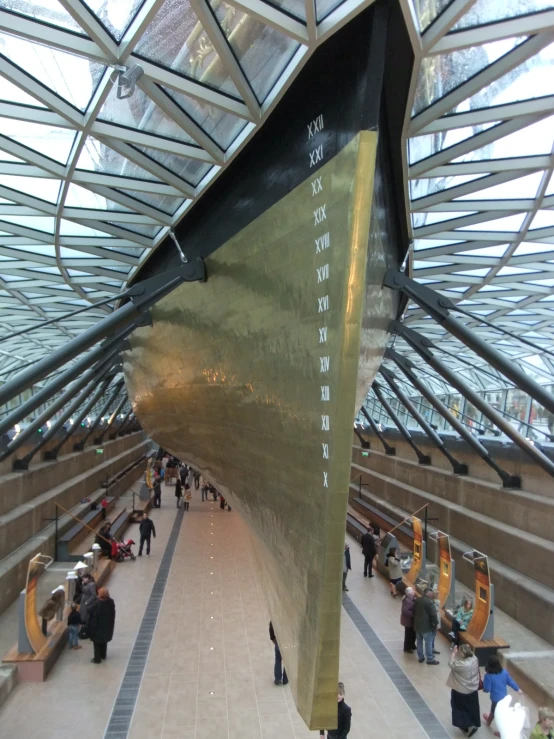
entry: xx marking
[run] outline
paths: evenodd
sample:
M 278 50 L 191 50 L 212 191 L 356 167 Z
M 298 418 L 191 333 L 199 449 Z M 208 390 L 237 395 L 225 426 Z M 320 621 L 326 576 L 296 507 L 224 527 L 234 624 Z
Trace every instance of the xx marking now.
M 321 180 L 321 176 L 319 176 L 311 182 L 312 190 L 312 197 L 318 194 L 323 191 L 323 186 Z
M 313 211 L 314 215 L 314 225 L 317 225 L 323 221 L 327 219 L 326 212 L 326 203 L 322 206 Z
M 310 168 L 316 164 L 323 159 L 323 146 L 321 143 L 316 149 L 309 153 L 310 161 Z

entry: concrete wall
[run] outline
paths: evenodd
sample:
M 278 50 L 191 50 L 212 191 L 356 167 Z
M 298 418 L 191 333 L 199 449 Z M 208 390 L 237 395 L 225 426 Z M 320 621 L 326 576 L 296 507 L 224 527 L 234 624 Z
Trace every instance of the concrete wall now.
M 29 560 L 39 552 L 47 555 L 54 556 L 55 539 L 55 530 L 53 522 L 45 526 L 43 522 L 41 531 L 27 540 L 24 544 L 4 558 L 0 563 L 0 613 L 10 606 L 25 585 L 28 564 Z M 126 491 L 130 485 L 142 476 L 147 464 L 143 463 L 132 470 L 114 485 L 109 494 L 117 497 Z M 143 436 L 142 431 L 134 435 L 136 441 L 140 442 L 132 449 L 123 453 L 124 458 L 133 453 L 135 458 L 139 458 L 152 444 L 148 439 L 140 441 L 139 436 Z M 59 522 L 60 533 L 64 531 L 75 522 L 69 515 L 64 515 Z M 89 510 L 89 503 L 79 508 L 74 508 L 71 512 L 75 515 Z M 122 457 L 117 472 L 131 462 L 124 463 Z M 95 492 L 91 490 L 88 494 Z

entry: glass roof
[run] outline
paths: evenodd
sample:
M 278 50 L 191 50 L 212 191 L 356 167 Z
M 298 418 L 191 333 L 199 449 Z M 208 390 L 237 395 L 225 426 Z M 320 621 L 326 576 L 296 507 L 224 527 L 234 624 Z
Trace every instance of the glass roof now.
M 219 173 L 247 143 L 312 51 L 350 15 L 368 6 L 368 0 L 247 0 L 110 0 L 0 0 L 0 326 L 6 334 L 116 295 Z M 509 354 L 539 382 L 554 382 L 554 364 L 540 350 L 553 347 L 554 331 L 554 0 L 400 0 L 416 56 L 410 110 L 404 132 L 407 217 L 414 242 L 408 264 L 414 278 L 448 296 L 473 316 L 460 316 L 487 340 Z M 114 308 L 109 302 L 66 321 L 2 342 L 0 370 L 33 360 L 60 345 Z M 446 360 L 477 387 L 506 386 L 506 382 L 411 303 L 406 311 L 405 322 L 437 343 Z M 134 91 L 120 87 L 122 73 L 138 72 Z M 539 350 L 501 334 L 495 326 L 531 340 Z M 421 364 L 400 338 L 394 346 Z
M 405 17 L 413 20 L 413 37 L 418 39 L 411 111 L 405 125 L 406 177 L 409 184 L 409 215 L 413 246 L 409 264 L 413 278 L 446 296 L 471 315 L 456 313 L 457 317 L 489 343 L 513 358 L 534 379 L 543 385 L 554 382 L 554 365 L 548 352 L 554 345 L 554 183 L 551 179 L 554 165 L 554 3 L 543 0 L 479 0 L 469 3 L 462 0 L 405 0 Z M 404 319 L 407 325 L 431 339 L 438 348 L 437 356 L 477 389 L 510 387 L 510 383 L 426 315 L 416 304 L 408 303 Z M 401 338 L 395 338 L 394 348 L 422 367 L 422 361 Z M 427 368 L 427 378 L 436 392 L 453 392 L 451 388 Z M 525 345 L 519 337 L 535 345 Z

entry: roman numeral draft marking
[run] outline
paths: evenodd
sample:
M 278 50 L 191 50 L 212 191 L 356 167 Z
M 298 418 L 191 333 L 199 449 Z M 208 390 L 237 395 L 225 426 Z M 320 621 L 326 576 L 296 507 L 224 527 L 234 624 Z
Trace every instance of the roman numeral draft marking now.
M 310 161 L 310 168 L 316 164 L 323 159 L 323 146 L 321 143 L 316 149 L 309 153 Z
M 318 329 L 319 331 L 319 343 L 326 343 L 327 339 L 327 327 L 322 327 Z
M 327 488 L 328 488 L 328 474 L 327 472 L 323 472 L 323 486 Z
M 314 215 L 314 225 L 317 225 L 323 221 L 327 219 L 326 212 L 326 203 L 322 206 L 313 211 Z
M 326 233 L 319 237 L 315 239 L 316 250 L 316 254 L 330 247 L 330 235 L 328 231 Z
M 323 186 L 321 180 L 321 176 L 319 176 L 311 182 L 312 190 L 312 197 L 318 194 L 323 191 Z
M 323 455 L 322 453 L 323 459 L 329 459 L 329 445 L 325 443 L 322 443 L 322 449 Z
M 329 431 L 330 426 L 329 423 L 329 416 L 327 415 L 323 415 L 321 416 L 322 422 L 322 430 L 325 431 Z
M 322 402 L 326 402 L 330 400 L 330 391 L 329 386 L 320 386 L 321 388 L 321 400 Z
M 329 308 L 329 297 L 330 296 L 326 295 L 322 297 L 318 297 L 318 313 L 325 312 L 330 309 Z
M 330 365 L 330 357 L 328 356 L 322 356 L 324 357 L 320 357 L 320 373 L 324 373 L 329 371 Z
M 307 124 L 308 134 L 308 140 L 314 136 L 324 128 L 323 118 L 322 114 L 318 115 L 311 123 Z
M 317 276 L 317 283 L 321 283 L 329 278 L 329 265 L 328 263 L 320 267 L 316 268 Z

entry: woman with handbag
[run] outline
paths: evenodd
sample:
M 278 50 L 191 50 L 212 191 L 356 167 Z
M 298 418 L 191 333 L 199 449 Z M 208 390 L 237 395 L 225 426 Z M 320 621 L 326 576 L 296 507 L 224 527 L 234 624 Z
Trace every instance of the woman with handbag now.
M 446 685 L 451 688 L 452 725 L 460 729 L 470 737 L 476 733 L 481 724 L 480 716 L 478 690 L 480 689 L 480 676 L 478 660 L 472 651 L 470 645 L 464 644 L 460 648 L 454 647 L 449 661 L 450 673 Z

